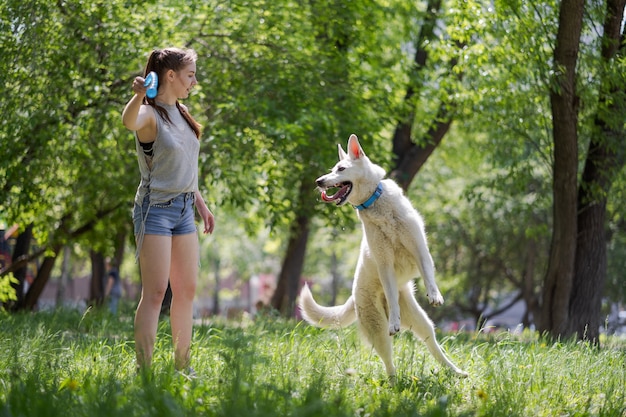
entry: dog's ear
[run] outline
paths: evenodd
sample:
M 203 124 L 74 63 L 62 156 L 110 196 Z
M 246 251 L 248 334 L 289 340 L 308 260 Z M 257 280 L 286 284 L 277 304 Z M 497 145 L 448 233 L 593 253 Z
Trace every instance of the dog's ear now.
M 343 149 L 340 144 L 337 145 L 338 149 L 338 153 L 339 159 L 340 161 L 345 159 L 347 158 L 347 154 L 346 153 Z
M 355 159 L 355 160 L 365 156 L 365 154 L 363 150 L 360 145 L 360 144 L 356 135 L 352 134 L 349 139 L 348 144 L 348 150 L 350 158 Z

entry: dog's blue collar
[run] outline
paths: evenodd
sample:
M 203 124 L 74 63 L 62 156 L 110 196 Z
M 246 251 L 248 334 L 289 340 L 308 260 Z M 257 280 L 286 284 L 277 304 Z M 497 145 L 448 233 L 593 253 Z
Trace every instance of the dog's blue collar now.
M 361 204 L 353 207 L 359 210 L 363 210 L 369 208 L 381 195 L 383 191 L 382 184 L 383 183 L 379 183 L 376 189 L 372 195 L 368 200 Z

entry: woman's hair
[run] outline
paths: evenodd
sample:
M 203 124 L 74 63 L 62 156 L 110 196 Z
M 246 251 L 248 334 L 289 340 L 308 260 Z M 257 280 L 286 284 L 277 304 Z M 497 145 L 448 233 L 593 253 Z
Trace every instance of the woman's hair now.
M 192 49 L 167 48 L 165 49 L 157 49 L 153 50 L 149 57 L 144 73 L 144 77 L 153 71 L 158 75 L 159 79 L 163 79 L 168 70 L 179 71 L 197 60 L 197 53 Z M 201 126 L 176 100 L 176 105 L 179 111 L 199 139 Z M 143 103 L 154 107 L 160 117 L 164 119 L 166 122 L 171 123 L 167 110 L 157 104 L 155 100 L 146 96 Z

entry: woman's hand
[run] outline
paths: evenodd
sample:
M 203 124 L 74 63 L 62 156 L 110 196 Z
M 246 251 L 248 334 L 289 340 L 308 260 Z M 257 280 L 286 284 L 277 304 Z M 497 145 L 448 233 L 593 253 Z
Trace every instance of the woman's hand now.
M 214 216 L 208 208 L 199 192 L 196 191 L 195 196 L 195 204 L 198 212 L 203 221 L 204 225 L 204 233 L 207 234 L 207 233 L 212 234 L 215 225 L 215 221 Z
M 142 99 L 146 96 L 147 88 L 145 85 L 145 78 L 138 76 L 134 79 L 132 86 L 132 89 L 135 94 L 141 99 Z

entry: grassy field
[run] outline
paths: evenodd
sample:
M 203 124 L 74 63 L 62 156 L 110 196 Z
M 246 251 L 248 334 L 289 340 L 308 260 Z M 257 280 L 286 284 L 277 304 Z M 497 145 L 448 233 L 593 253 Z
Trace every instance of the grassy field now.
M 493 335 L 471 334 L 438 336 L 452 360 L 471 374 L 469 378 L 459 379 L 444 369 L 430 357 L 422 344 L 407 333 L 397 336 L 395 342 L 398 383 L 392 387 L 387 384 L 383 368 L 374 352 L 360 341 L 355 327 L 338 331 L 322 330 L 275 318 L 264 318 L 242 324 L 206 321 L 195 328 L 192 361 L 198 378 L 192 379 L 173 371 L 168 322 L 160 324 L 154 368 L 150 374 L 136 374 L 131 317 L 118 319 L 101 312 L 58 311 L 25 315 L 0 314 L 0 416 L 125 416 L 371 416 L 626 416 L 626 342 L 615 339 L 604 340 L 601 350 L 579 343 L 556 343 L 544 341 L 531 334 L 516 336 L 505 333 Z

